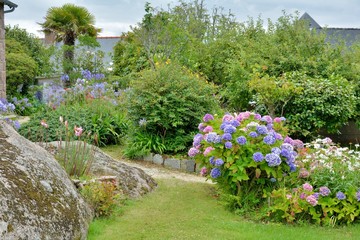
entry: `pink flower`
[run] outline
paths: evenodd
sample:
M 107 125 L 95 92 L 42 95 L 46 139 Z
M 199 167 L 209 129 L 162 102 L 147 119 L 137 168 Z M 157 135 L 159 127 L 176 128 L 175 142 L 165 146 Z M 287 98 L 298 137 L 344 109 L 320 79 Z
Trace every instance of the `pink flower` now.
M 76 136 L 79 137 L 80 137 L 83 131 L 84 130 L 80 127 L 78 127 L 74 126 L 74 131 Z
M 286 194 L 286 198 L 289 199 L 293 198 L 292 197 L 292 195 L 290 194 Z
M 200 175 L 203 176 L 205 176 L 207 173 L 207 169 L 208 168 L 204 167 L 200 170 Z
M 274 122 L 279 123 L 282 121 L 281 118 L 277 117 L 275 119 L 274 117 Z
M 216 148 L 214 148 L 210 146 L 211 147 L 208 147 L 204 150 L 203 155 L 206 156 L 213 150 Z
M 313 190 L 313 187 L 308 183 L 303 184 L 302 186 L 305 191 L 309 191 L 309 192 Z
M 204 132 L 212 132 L 213 131 L 213 127 L 209 126 L 206 126 L 203 131 Z
M 203 116 L 203 121 L 206 122 L 213 120 L 214 120 L 214 119 L 213 115 L 209 114 L 205 114 L 204 118 Z
M 193 147 L 189 149 L 188 154 L 190 157 L 195 157 L 193 156 L 197 155 L 200 151 L 196 148 Z
M 308 195 L 310 196 L 306 197 L 306 200 L 310 205 L 315 206 L 316 206 L 318 202 L 315 196 L 313 195 Z
M 300 195 L 300 199 L 305 199 L 307 195 L 305 193 L 301 193 Z
M 42 120 L 41 123 L 42 126 L 46 128 L 48 128 L 48 124 L 44 121 L 46 120 Z
M 230 121 L 234 119 L 234 117 L 233 116 L 229 114 L 225 114 L 222 119 L 224 123 L 224 121 Z
M 305 178 L 309 177 L 310 173 L 304 168 L 301 168 L 299 171 L 299 177 L 301 178 Z

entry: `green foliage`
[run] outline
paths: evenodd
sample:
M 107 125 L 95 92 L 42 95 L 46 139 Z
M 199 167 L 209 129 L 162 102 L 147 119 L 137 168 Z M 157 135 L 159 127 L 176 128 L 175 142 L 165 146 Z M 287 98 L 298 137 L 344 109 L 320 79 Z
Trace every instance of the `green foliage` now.
M 120 205 L 121 201 L 121 194 L 117 191 L 115 183 L 103 181 L 104 182 L 97 181 L 87 183 L 81 191 L 82 196 L 89 202 L 90 206 L 94 209 L 95 217 L 103 217 L 111 215 L 116 207 Z
M 27 88 L 35 82 L 35 77 L 37 73 L 38 66 L 34 59 L 27 53 L 27 49 L 19 42 L 9 38 L 6 42 L 7 48 L 6 46 L 7 78 L 7 94 L 11 96 L 19 95 L 19 93 L 26 94 Z
M 300 137 L 313 137 L 318 135 L 321 130 L 325 130 L 330 133 L 336 133 L 338 129 L 347 123 L 357 113 L 356 108 L 358 101 L 355 91 L 355 85 L 351 82 L 338 75 L 332 75 L 327 78 L 317 76 L 311 77 L 305 74 L 295 72 L 283 75 L 291 82 L 302 89 L 304 90 L 299 94 L 295 95 L 292 101 L 288 102 L 286 109 L 285 107 L 284 116 L 290 121 L 289 129 L 293 135 Z
M 26 54 L 30 56 L 36 63 L 36 76 L 42 76 L 47 75 L 51 73 L 52 67 L 50 62 L 50 58 L 53 52 L 53 48 L 50 47 L 48 48 L 43 45 L 42 41 L 32 34 L 25 31 L 25 29 L 22 29 L 17 26 L 6 26 L 5 30 L 6 34 L 5 33 L 6 41 L 6 48 L 8 48 L 10 43 L 7 41 L 15 41 L 19 43 L 25 50 Z M 10 52 L 14 52 L 12 51 L 16 49 L 10 49 L 9 53 Z
M 207 83 L 202 79 L 176 64 L 167 64 L 159 65 L 156 70 L 149 70 L 142 72 L 141 78 L 134 80 L 131 84 L 131 89 L 128 93 L 128 102 L 127 102 L 130 119 L 137 125 L 141 119 L 147 123 L 142 131 L 154 136 L 160 136 L 162 142 L 165 146 L 167 152 L 175 152 L 179 151 L 179 145 L 183 150 L 189 143 L 189 139 L 183 137 L 192 132 L 197 128 L 192 124 L 200 121 L 201 117 L 205 112 L 217 110 L 217 104 L 216 97 L 212 94 L 216 93 L 213 85 Z M 172 142 L 177 136 L 178 146 L 171 146 L 166 142 Z
M 62 126 L 59 122 L 59 118 L 61 117 L 69 122 L 69 130 L 75 126 L 80 126 L 94 137 L 95 134 L 99 145 L 115 144 L 120 142 L 122 138 L 127 132 L 128 124 L 124 111 L 120 106 L 115 106 L 109 103 L 108 101 L 100 99 L 95 99 L 89 102 L 79 103 L 74 103 L 70 105 L 62 105 L 54 110 L 51 110 L 47 108 L 36 113 L 31 117 L 30 121 L 22 126 L 19 132 L 31 141 L 39 141 L 40 138 L 44 137 L 43 141 L 58 141 Z M 49 127 L 44 135 L 40 122 L 44 119 Z

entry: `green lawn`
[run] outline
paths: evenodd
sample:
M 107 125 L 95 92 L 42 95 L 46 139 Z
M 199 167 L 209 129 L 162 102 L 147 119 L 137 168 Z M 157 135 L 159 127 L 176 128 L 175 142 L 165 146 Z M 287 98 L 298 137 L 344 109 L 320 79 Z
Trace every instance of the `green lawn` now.
M 156 180 L 159 184 L 158 189 L 139 200 L 129 202 L 126 206 L 122 208 L 121 213 L 108 219 L 95 220 L 90 226 L 88 239 L 104 240 L 151 239 L 194 239 L 198 240 L 205 239 L 257 239 L 272 239 L 276 240 L 287 239 L 298 239 L 315 240 L 324 239 L 329 240 L 334 239 L 359 239 L 360 235 L 360 225 L 346 227 L 336 228 L 309 226 L 292 226 L 280 224 L 263 224 L 250 222 L 225 210 L 216 199 L 212 197 L 213 190 L 213 186 L 203 183 L 191 183 L 174 179 Z

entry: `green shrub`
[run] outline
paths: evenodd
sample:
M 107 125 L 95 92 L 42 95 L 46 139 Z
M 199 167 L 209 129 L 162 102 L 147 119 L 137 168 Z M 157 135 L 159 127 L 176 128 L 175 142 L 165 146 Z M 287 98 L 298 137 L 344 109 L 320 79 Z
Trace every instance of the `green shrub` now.
M 154 136 L 159 136 L 163 145 L 165 145 L 164 152 L 171 153 L 182 151 L 188 147 L 191 140 L 185 136 L 197 129 L 194 123 L 200 122 L 201 117 L 204 113 L 218 110 L 218 105 L 215 95 L 215 87 L 207 83 L 202 79 L 176 64 L 159 65 L 156 70 L 149 70 L 142 72 L 141 78 L 134 80 L 131 84 L 131 89 L 128 93 L 128 104 L 129 117 L 138 128 L 132 131 L 139 131 Z M 135 137 L 131 140 L 134 142 L 141 140 Z M 162 152 L 153 148 L 148 149 L 152 151 Z M 144 146 L 147 143 L 142 143 L 138 145 Z M 176 146 L 172 144 L 176 139 Z
M 115 207 L 119 206 L 121 202 L 121 195 L 117 191 L 115 183 L 111 182 L 103 182 L 95 181 L 85 185 L 81 191 L 81 193 L 84 197 L 87 200 L 94 210 L 96 217 L 109 216 L 114 211 Z
M 20 134 L 32 141 L 38 141 L 42 139 L 47 142 L 50 141 L 57 141 L 62 128 L 58 118 L 62 117 L 69 122 L 69 129 L 71 129 L 75 126 L 81 126 L 82 128 L 93 136 L 97 134 L 98 140 L 98 144 L 102 146 L 110 144 L 115 144 L 121 141 L 122 137 L 126 135 L 128 126 L 126 115 L 121 106 L 115 106 L 108 101 L 103 99 L 93 99 L 90 101 L 86 101 L 82 103 L 74 103 L 70 105 L 63 104 L 54 110 L 46 108 L 32 115 L 30 121 L 24 124 L 20 129 Z M 49 127 L 44 130 L 40 123 L 43 119 Z M 65 139 L 65 135 L 63 135 L 63 139 Z
M 325 130 L 330 133 L 335 133 L 353 117 L 357 114 L 356 105 L 359 102 L 355 92 L 355 84 L 337 75 L 332 75 L 328 78 L 318 77 L 310 77 L 303 73 L 294 72 L 285 74 L 285 78 L 304 90 L 295 95 L 293 99 L 289 101 L 285 108 L 284 115 L 289 121 L 289 129 L 292 134 L 298 137 L 312 138 L 318 136 L 321 130 Z

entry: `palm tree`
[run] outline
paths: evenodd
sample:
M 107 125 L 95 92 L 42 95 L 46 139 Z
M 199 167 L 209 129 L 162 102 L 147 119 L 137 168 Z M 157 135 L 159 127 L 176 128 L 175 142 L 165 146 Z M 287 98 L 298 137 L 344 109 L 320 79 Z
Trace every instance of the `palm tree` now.
M 72 67 L 74 58 L 74 50 L 75 42 L 78 37 L 83 35 L 87 35 L 95 38 L 101 29 L 95 27 L 95 18 L 86 8 L 72 4 L 68 3 L 63 5 L 62 7 L 52 7 L 48 9 L 45 19 L 45 22 L 39 23 L 42 27 L 42 31 L 46 34 L 52 34 L 57 42 L 63 42 L 65 46 L 64 56 L 63 63 L 65 73 L 69 73 Z

